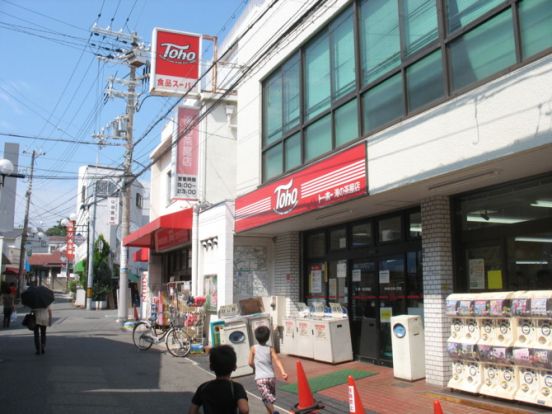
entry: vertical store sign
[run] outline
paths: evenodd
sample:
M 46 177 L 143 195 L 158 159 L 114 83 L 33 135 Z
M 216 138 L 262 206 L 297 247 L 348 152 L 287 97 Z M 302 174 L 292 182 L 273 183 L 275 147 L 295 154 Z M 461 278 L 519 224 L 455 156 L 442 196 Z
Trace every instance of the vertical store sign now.
M 185 94 L 194 84 L 199 79 L 200 67 L 201 36 L 199 35 L 159 28 L 154 28 L 152 35 L 152 52 L 150 82 L 150 94 L 154 95 L 173 96 L 180 96 Z
M 199 131 L 197 123 L 197 119 L 199 114 L 199 109 L 195 108 L 179 107 L 178 109 L 176 133 L 173 136 L 173 140 L 177 141 L 176 145 L 172 147 L 176 149 L 176 180 L 175 198 L 180 199 L 193 200 L 197 199 L 198 158 L 199 150 Z
M 108 221 L 108 225 L 118 225 L 119 223 L 119 198 L 117 197 L 108 197 L 108 206 L 109 210 Z
M 69 220 L 66 227 L 66 256 L 68 261 L 73 261 L 74 257 L 75 249 L 75 245 L 74 241 L 75 235 L 75 223 L 73 220 Z

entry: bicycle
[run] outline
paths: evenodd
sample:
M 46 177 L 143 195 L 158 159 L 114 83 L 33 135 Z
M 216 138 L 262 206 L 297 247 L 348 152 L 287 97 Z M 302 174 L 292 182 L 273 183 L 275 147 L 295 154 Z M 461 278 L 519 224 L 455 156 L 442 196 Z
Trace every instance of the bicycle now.
M 155 322 L 157 318 L 150 318 L 146 321 L 138 322 L 133 329 L 133 340 L 134 344 L 139 350 L 144 351 L 149 350 L 153 344 L 160 344 L 164 339 L 167 350 L 170 354 L 176 357 L 185 357 L 190 353 L 192 340 L 183 328 L 175 326 L 171 319 L 168 327 L 162 327 Z

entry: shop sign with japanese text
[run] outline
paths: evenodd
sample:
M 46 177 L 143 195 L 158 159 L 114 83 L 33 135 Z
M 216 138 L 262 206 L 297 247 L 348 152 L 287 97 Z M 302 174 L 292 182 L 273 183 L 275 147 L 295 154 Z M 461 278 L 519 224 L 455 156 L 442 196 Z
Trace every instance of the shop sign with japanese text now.
M 201 37 L 200 35 L 159 28 L 154 28 L 152 36 L 152 52 L 150 82 L 150 94 L 154 95 L 173 96 L 182 96 L 192 88 L 199 78 L 200 70 Z
M 175 166 L 176 172 L 174 186 L 174 199 L 195 200 L 198 192 L 197 185 L 198 174 L 199 132 L 197 121 L 199 114 L 199 109 L 195 108 L 179 107 L 177 113 L 177 127 L 173 136 L 173 142 L 176 141 L 176 145 L 173 145 L 173 149 L 176 153 Z
M 236 200 L 236 217 L 235 228 L 236 232 L 240 232 L 276 221 L 335 204 L 367 194 L 366 149 L 363 143 L 314 164 L 297 173 L 284 178 L 243 196 Z
M 66 227 L 66 250 L 65 255 L 68 261 L 73 261 L 75 253 L 75 223 L 73 220 L 69 220 Z

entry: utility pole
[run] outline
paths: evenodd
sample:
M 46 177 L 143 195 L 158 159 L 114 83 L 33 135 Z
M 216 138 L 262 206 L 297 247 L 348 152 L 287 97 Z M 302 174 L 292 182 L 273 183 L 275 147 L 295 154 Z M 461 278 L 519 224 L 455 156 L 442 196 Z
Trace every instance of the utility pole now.
M 94 273 L 93 269 L 94 263 L 94 246 L 95 234 L 96 212 L 96 203 L 97 199 L 96 195 L 97 191 L 97 182 L 95 179 L 92 186 L 93 190 L 93 196 L 91 206 L 93 208 L 92 219 L 90 221 L 90 205 L 89 203 L 88 220 L 88 264 L 87 274 L 86 309 L 88 310 L 92 310 L 93 286 Z
M 31 198 L 32 190 L 32 184 L 34 172 L 34 167 L 35 161 L 38 156 L 45 155 L 45 153 L 38 153 L 33 149 L 31 157 L 31 168 L 28 187 L 26 194 L 26 204 L 24 220 L 23 229 L 21 236 L 20 255 L 19 259 L 18 280 L 18 291 L 22 290 L 21 289 L 21 284 L 22 276 L 24 271 L 25 247 L 27 241 L 27 237 L 29 217 L 30 202 Z
M 118 117 L 107 127 L 115 132 L 110 136 L 105 136 L 103 132 L 94 136 L 102 142 L 107 138 L 120 139 L 125 139 L 125 151 L 122 182 L 120 194 L 122 207 L 121 222 L 120 255 L 119 290 L 118 305 L 118 321 L 123 324 L 128 318 L 127 302 L 128 276 L 128 249 L 124 244 L 124 238 L 129 234 L 130 220 L 131 190 L 130 177 L 132 177 L 133 141 L 133 123 L 137 100 L 136 89 L 137 79 L 135 70 L 146 62 L 141 53 L 146 49 L 139 43 L 139 39 L 136 33 L 128 34 L 95 27 L 91 29 L 95 34 L 113 37 L 119 41 L 123 41 L 125 45 L 131 44 L 131 49 L 122 50 L 118 56 L 110 56 L 109 59 L 116 59 L 127 65 L 130 71 L 128 80 L 113 79 L 109 82 L 110 86 L 107 91 L 108 95 L 126 98 L 126 114 Z M 127 86 L 127 92 L 116 91 L 111 86 L 116 82 Z

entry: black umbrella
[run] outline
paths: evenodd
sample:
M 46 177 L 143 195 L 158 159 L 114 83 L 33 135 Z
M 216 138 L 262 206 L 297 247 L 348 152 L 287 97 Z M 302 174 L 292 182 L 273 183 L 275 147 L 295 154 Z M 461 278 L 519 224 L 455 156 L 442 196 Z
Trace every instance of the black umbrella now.
M 53 291 L 44 286 L 38 286 L 36 287 L 29 287 L 26 291 L 21 294 L 21 299 L 23 304 L 31 308 L 31 309 L 46 308 L 54 301 L 54 295 Z

